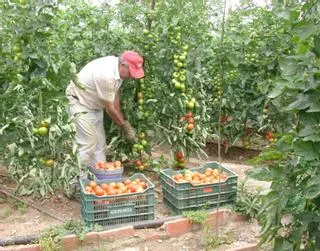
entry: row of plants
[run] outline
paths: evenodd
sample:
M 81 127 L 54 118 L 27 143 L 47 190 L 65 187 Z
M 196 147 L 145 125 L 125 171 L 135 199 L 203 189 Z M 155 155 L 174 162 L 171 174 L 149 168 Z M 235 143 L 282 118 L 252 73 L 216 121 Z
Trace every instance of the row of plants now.
M 173 159 L 175 155 L 182 153 L 187 159 L 193 151 L 205 157 L 204 148 L 206 141 L 218 134 L 217 129 L 221 123 L 221 137 L 226 145 L 232 145 L 241 137 L 249 140 L 254 133 L 273 130 L 287 120 L 281 117 L 281 122 L 272 119 L 280 116 L 275 106 L 269 107 L 267 113 L 262 113 L 267 102 L 266 91 L 272 87 L 279 70 L 279 58 L 286 53 L 291 45 L 288 33 L 281 33 L 277 16 L 271 10 L 258 8 L 252 5 L 248 8 L 230 12 L 227 19 L 224 44 L 220 45 L 221 19 L 214 8 L 208 8 L 201 0 L 184 3 L 175 0 L 170 4 L 156 1 L 156 8 L 152 11 L 149 5 L 132 3 L 122 4 L 115 7 L 95 7 L 75 1 L 43 4 L 12 2 L 3 2 L 1 6 L 2 21 L 1 80 L 2 111 L 1 118 L 1 133 L 5 140 L 4 158 L 9 162 L 10 173 L 23 185 L 25 181 L 41 174 L 38 184 L 22 193 L 38 193 L 45 194 L 55 189 L 46 187 L 47 178 L 53 182 L 64 180 L 63 186 L 78 173 L 79 167 L 75 158 L 76 146 L 72 146 L 73 129 L 68 118 L 64 90 L 77 71 L 91 59 L 110 54 L 117 54 L 126 49 L 139 50 L 145 57 L 146 79 L 124 83 L 122 90 L 122 105 L 126 116 L 138 131 L 139 141 L 135 144 L 130 144 L 124 139 L 116 126 L 106 119 L 106 129 L 110 152 L 116 159 L 141 161 L 147 168 L 152 161 L 141 157 L 144 152 L 150 154 L 153 145 L 163 143 L 171 145 L 173 165 L 184 167 Z M 41 121 L 48 121 L 48 134 L 41 136 L 34 129 L 39 127 Z M 42 164 L 49 160 L 54 162 L 55 175 Z M 250 22 L 244 22 L 249 17 Z

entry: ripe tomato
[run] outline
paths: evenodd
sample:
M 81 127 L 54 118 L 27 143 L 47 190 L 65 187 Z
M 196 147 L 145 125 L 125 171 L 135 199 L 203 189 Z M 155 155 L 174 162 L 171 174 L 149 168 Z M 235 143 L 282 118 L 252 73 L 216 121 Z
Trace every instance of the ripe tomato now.
M 194 124 L 194 122 L 195 122 L 193 117 L 189 117 L 191 118 L 188 118 L 187 122 L 190 124 Z
M 136 160 L 135 162 L 135 166 L 138 167 L 142 165 L 142 162 L 140 160 Z
M 247 134 L 252 134 L 253 130 L 253 128 L 251 127 L 247 127 Z
M 268 131 L 265 136 L 267 140 L 268 139 L 269 140 L 273 138 L 273 135 L 271 131 Z
M 121 166 L 121 162 L 119 161 L 114 161 L 113 165 L 115 166 L 113 167 L 120 168 Z
M 141 181 L 141 179 L 137 178 L 134 180 L 138 185 Z
M 101 188 L 106 191 L 108 190 L 109 186 L 108 184 L 104 183 L 102 185 L 101 183 Z
M 131 182 L 131 180 L 130 179 L 126 179 L 124 182 L 124 183 L 127 187 Z
M 187 129 L 189 132 L 193 130 L 194 126 L 194 124 L 188 124 Z
M 97 185 L 96 181 L 89 181 L 88 186 L 90 186 L 93 190 Z
M 115 188 L 116 187 L 116 183 L 115 182 L 112 182 L 108 185 L 111 187 Z
M 184 157 L 184 156 L 183 152 L 180 151 L 175 154 L 176 159 L 180 159 Z
M 101 187 L 98 187 L 98 188 L 93 191 L 95 191 L 95 195 L 100 196 L 104 196 L 105 192 Z
M 137 191 L 137 186 L 136 185 L 132 185 L 132 184 L 128 186 L 128 190 L 129 190 L 133 193 Z
M 92 187 L 88 186 L 85 186 L 85 190 L 86 192 L 91 194 L 92 192 L 93 194 L 93 190 Z
M 189 118 L 193 117 L 193 113 L 190 111 L 189 111 L 186 116 L 188 118 Z
M 113 188 L 109 188 L 108 193 L 108 195 L 115 195 L 116 194 L 116 190 Z
M 185 159 L 182 157 L 183 158 L 179 158 L 176 160 L 180 163 L 185 163 Z
M 140 184 L 143 189 L 145 189 L 149 186 L 145 183 L 147 182 L 142 181 Z
M 141 171 L 143 171 L 145 168 L 145 166 L 143 165 L 141 165 L 137 168 Z

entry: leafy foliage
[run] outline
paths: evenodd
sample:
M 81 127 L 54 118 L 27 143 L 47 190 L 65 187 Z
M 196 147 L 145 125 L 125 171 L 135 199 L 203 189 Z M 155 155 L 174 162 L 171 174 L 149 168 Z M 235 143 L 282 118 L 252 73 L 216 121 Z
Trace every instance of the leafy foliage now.
M 262 235 L 263 241 L 274 240 L 274 250 L 318 250 L 320 241 L 319 236 L 319 213 L 319 190 L 320 179 L 319 166 L 319 121 L 320 115 L 316 96 L 319 97 L 319 59 L 317 39 L 320 33 L 319 23 L 315 18 L 317 11 L 312 14 L 304 15 L 312 4 L 307 2 L 304 6 L 294 5 L 278 13 L 282 20 L 282 28 L 293 34 L 291 39 L 295 46 L 295 55 L 283 57 L 279 60 L 281 74 L 275 83 L 274 88 L 269 95 L 273 103 L 279 110 L 290 113 L 295 119 L 290 131 L 283 134 L 275 145 L 262 153 L 263 154 L 253 162 L 260 166 L 251 171 L 251 177 L 272 182 L 270 191 L 261 197 L 263 207 L 259 219 L 263 226 Z

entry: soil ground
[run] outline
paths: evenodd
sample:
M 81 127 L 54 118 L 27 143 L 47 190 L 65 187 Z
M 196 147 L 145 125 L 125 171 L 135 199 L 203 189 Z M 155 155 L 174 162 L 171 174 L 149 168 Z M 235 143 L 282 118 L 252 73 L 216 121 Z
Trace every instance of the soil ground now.
M 0 168 L 0 234 L 0 238 L 6 237 L 30 235 L 31 234 L 41 234 L 45 228 L 63 224 L 62 223 L 72 219 L 77 220 L 81 219 L 80 204 L 78 200 L 71 200 L 62 195 L 54 196 L 48 199 L 44 199 L 40 201 L 34 201 L 29 198 L 23 198 L 19 197 L 28 203 L 28 205 L 18 202 L 14 199 L 3 194 L 1 190 L 6 192 L 13 193 L 14 189 L 14 184 L 7 177 L 4 168 Z M 161 250 L 203 250 L 204 235 L 203 231 L 199 230 L 184 235 L 178 238 L 173 238 L 166 240 L 154 241 L 150 241 L 146 243 L 137 243 L 134 247 L 130 244 L 131 249 L 123 246 L 123 243 L 114 242 L 111 247 L 109 242 L 110 250 L 130 250 L 134 251 Z M 237 174 L 240 182 L 246 178 L 245 171 L 252 167 L 245 164 L 247 160 L 259 154 L 259 150 L 245 150 L 240 147 L 231 147 L 226 154 L 222 148 L 221 161 L 222 165 L 228 167 Z M 254 243 L 258 242 L 257 236 L 259 231 L 259 225 L 254 221 L 240 224 L 238 223 L 230 224 L 224 229 L 218 232 L 228 233 L 229 237 L 232 236 L 228 248 L 234 246 L 238 247 L 244 243 Z M 156 219 L 171 215 L 170 210 L 163 205 L 160 183 L 154 172 L 147 172 L 144 174 L 155 183 L 156 189 L 156 198 L 158 202 L 156 214 Z M 203 164 L 210 161 L 217 161 L 217 155 L 218 149 L 217 144 L 213 143 L 207 145 L 206 151 L 209 157 L 203 161 L 193 157 L 189 159 L 189 167 L 201 166 Z M 152 156 L 156 158 L 162 155 L 167 155 L 163 147 L 156 147 Z M 267 187 L 268 184 L 259 182 L 252 180 L 246 181 L 255 186 Z M 99 249 L 100 244 L 97 243 L 97 250 L 107 250 L 105 249 Z M 226 247 L 219 249 L 212 250 L 226 250 Z M 46 211 L 49 215 L 42 213 Z M 119 244 L 121 248 L 116 248 Z M 40 211 L 35 208 L 40 208 Z

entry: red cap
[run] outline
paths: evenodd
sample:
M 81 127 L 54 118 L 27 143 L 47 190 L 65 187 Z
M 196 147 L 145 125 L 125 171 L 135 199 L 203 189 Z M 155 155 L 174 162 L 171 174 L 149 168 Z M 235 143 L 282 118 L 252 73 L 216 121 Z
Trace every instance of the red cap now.
M 126 51 L 122 53 L 122 58 L 128 63 L 129 67 L 130 74 L 132 78 L 137 78 L 135 79 L 143 78 L 144 76 L 143 64 L 144 60 L 143 59 L 137 52 L 133 51 Z

